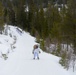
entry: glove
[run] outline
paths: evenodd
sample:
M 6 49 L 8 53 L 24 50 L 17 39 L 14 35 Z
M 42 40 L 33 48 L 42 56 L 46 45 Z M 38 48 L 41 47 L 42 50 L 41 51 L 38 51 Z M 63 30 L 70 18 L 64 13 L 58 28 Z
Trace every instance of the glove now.
M 39 53 L 41 53 L 40 50 Z

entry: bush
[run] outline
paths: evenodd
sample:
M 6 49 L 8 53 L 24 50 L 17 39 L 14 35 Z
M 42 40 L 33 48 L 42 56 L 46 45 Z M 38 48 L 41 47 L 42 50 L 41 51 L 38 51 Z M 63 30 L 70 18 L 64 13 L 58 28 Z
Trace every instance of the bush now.
M 65 60 L 61 58 L 59 62 L 62 66 L 65 66 Z
M 46 51 L 44 40 L 41 40 L 40 43 L 40 48 L 44 51 Z
M 2 54 L 2 58 L 3 56 L 4 60 L 8 60 L 6 59 L 8 58 L 6 54 Z
M 65 66 L 67 55 L 65 50 L 61 56 L 61 58 L 59 62 L 61 65 L 65 67 Z

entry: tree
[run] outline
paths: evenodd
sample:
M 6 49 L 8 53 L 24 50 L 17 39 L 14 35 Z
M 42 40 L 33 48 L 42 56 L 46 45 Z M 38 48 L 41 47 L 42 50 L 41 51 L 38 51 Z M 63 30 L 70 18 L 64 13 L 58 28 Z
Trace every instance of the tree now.
M 46 31 L 47 33 L 47 30 L 46 27 L 47 29 L 46 25 L 48 24 L 44 24 L 47 22 L 45 16 L 45 14 L 43 13 L 45 13 L 41 5 L 39 12 L 39 29 L 41 30 L 39 30 L 42 38 L 44 39 L 47 35 Z
M 14 14 L 15 18 L 15 25 L 16 25 L 22 28 L 23 29 L 27 28 L 26 27 L 26 16 L 25 7 L 26 9 L 25 4 L 25 0 L 14 0 L 10 3 L 12 3 L 12 8 L 11 12 L 13 9 L 15 16 Z
M 3 15 L 4 15 L 2 2 L 0 0 L 0 30 L 2 30 L 4 24 L 4 20 Z
M 68 0 L 68 5 L 67 3 L 68 7 L 68 8 L 66 12 L 64 20 L 64 24 L 63 28 L 65 28 L 64 31 L 65 35 L 67 39 L 66 41 L 68 41 L 73 44 L 74 48 L 74 52 L 76 55 L 76 0 Z M 66 33 L 65 34 L 65 32 L 66 32 Z
M 34 0 L 30 0 L 29 7 L 28 18 L 28 22 L 30 23 L 28 23 L 30 31 L 32 31 L 32 35 L 35 35 L 36 25 L 36 20 L 37 10 L 36 12 L 37 8 L 34 2 Z

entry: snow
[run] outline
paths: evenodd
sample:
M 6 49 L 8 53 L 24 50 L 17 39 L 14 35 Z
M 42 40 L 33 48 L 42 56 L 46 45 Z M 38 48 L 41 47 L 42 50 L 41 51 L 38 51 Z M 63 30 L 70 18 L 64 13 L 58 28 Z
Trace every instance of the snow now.
M 15 44 L 16 48 L 14 49 L 13 50 L 13 51 L 8 54 L 8 58 L 9 59 L 5 60 L 1 58 L 0 59 L 0 75 L 76 75 L 76 71 L 74 72 L 72 72 L 72 69 L 68 70 L 68 71 L 62 67 L 59 63 L 59 60 L 60 58 L 51 54 L 46 53 L 42 51 L 41 51 L 40 55 L 39 53 L 40 58 L 39 60 L 35 59 L 37 60 L 33 60 L 33 56 L 32 52 L 33 48 L 33 45 L 36 44 L 35 40 L 36 39 L 29 34 L 30 33 L 25 32 L 20 29 L 22 32 L 22 33 L 19 32 L 15 29 L 18 27 L 9 26 L 10 28 L 10 30 L 8 30 L 8 34 L 9 32 L 8 36 L 6 35 L 0 35 L 0 51 L 3 51 L 4 48 L 6 50 L 5 53 L 9 50 L 8 49 L 12 50 L 11 49 L 9 45 L 9 44 L 13 43 L 14 39 L 13 38 L 15 35 L 17 39 L 16 40 Z M 12 35 L 12 37 L 9 36 L 10 32 Z

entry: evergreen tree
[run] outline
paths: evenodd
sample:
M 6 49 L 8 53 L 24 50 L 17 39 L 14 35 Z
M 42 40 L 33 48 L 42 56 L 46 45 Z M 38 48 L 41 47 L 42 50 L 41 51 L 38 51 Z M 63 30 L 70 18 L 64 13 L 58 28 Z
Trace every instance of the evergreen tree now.
M 13 9 L 13 5 L 12 1 L 8 0 L 6 0 L 5 3 L 3 2 L 5 8 L 4 9 L 4 20 L 7 24 L 14 25 L 15 25 L 15 13 Z
M 42 37 L 43 38 L 44 38 L 46 34 L 44 34 L 45 22 L 44 13 L 44 9 L 43 11 L 42 5 L 39 11 L 39 29 L 41 30 L 39 30 Z
M 73 39 L 72 37 L 73 41 L 72 39 L 74 47 L 74 54 L 76 54 L 76 0 L 69 0 L 68 5 L 69 9 L 67 10 L 71 12 L 72 19 L 71 17 L 72 21 L 71 20 L 72 24 L 72 31 L 73 37 L 72 35 Z
M 71 43 L 73 43 L 74 47 L 74 52 L 76 55 L 76 1 L 74 0 L 69 0 L 67 6 L 68 4 L 68 9 L 66 11 L 64 19 L 64 24 L 62 28 L 63 28 L 63 33 L 65 40 L 68 44 Z
M 34 0 L 31 0 L 29 4 L 29 9 L 28 16 L 28 20 L 29 24 L 28 22 L 29 28 L 32 32 L 32 36 L 33 35 L 35 34 L 36 24 L 36 16 L 37 12 L 36 14 L 37 7 L 35 5 Z
M 2 30 L 4 23 L 4 17 L 3 19 L 4 14 L 3 9 L 4 9 L 1 1 L 0 2 L 0 32 Z
M 25 5 L 25 0 L 19 0 L 15 3 L 18 4 L 14 6 L 15 15 L 16 21 L 16 23 L 19 27 L 24 28 L 26 27 L 26 18 Z
M 46 16 L 48 29 L 48 33 L 50 33 L 51 30 L 53 25 L 53 13 L 52 4 L 49 3 L 47 9 L 45 13 Z
M 50 6 L 49 4 L 47 19 L 48 17 L 48 24 L 49 32 L 51 39 L 54 39 L 58 41 L 60 40 L 61 30 L 61 25 L 60 21 L 61 23 L 61 18 L 60 14 L 58 10 L 58 9 L 57 5 L 56 8 L 52 3 Z

